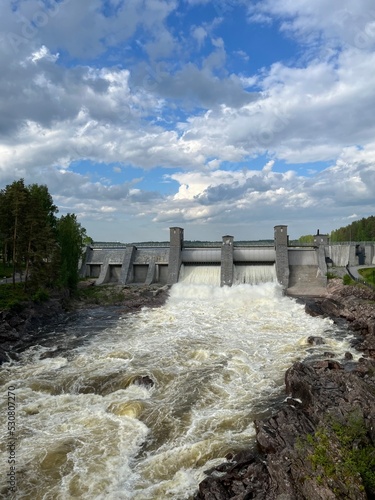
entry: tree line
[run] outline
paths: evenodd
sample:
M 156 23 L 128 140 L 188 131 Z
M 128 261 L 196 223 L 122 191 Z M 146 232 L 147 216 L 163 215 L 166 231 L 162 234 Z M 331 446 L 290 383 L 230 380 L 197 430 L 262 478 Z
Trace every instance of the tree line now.
M 370 241 L 375 241 L 375 216 L 370 216 L 357 221 L 355 221 L 348 225 L 340 228 L 336 230 L 332 231 L 330 236 L 331 242 L 338 242 L 355 241 L 359 242 Z
M 79 278 L 78 266 L 87 237 L 85 229 L 78 222 L 75 214 L 69 214 L 57 218 L 58 210 L 46 186 L 37 184 L 25 185 L 23 178 L 7 186 L 0 191 L 0 241 L 3 263 L 12 267 L 12 279 L 14 287 L 16 282 L 16 276 L 20 276 L 26 290 L 34 291 L 45 288 L 54 288 L 59 287 L 69 289 L 71 293 L 76 290 Z

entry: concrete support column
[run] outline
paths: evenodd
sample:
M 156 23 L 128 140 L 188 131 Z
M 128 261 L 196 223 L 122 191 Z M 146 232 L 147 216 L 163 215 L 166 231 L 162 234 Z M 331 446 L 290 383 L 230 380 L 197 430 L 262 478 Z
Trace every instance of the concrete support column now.
M 110 272 L 110 268 L 109 264 L 111 255 L 110 253 L 107 253 L 104 258 L 99 277 L 98 278 L 95 283 L 95 285 L 100 285 L 109 281 Z
M 221 250 L 221 286 L 232 286 L 233 282 L 234 267 L 233 260 L 233 253 L 234 255 L 233 246 L 233 236 L 226 235 L 228 236 L 223 236 L 223 240 Z
M 349 255 L 349 265 L 354 266 L 358 265 L 358 258 L 356 254 L 356 246 L 353 242 L 353 244 L 350 244 Z
M 86 249 L 82 258 L 82 261 L 81 266 L 79 272 L 79 277 L 81 278 L 85 278 L 90 275 L 89 274 L 88 268 L 89 264 L 88 264 L 92 259 L 93 250 L 90 246 L 86 246 Z
M 127 246 L 125 251 L 124 258 L 122 264 L 121 272 L 119 282 L 121 284 L 127 284 L 131 282 L 133 277 L 133 262 L 134 262 L 137 249 L 135 246 Z
M 150 285 L 154 282 L 155 278 L 156 267 L 154 258 L 153 260 L 150 260 L 147 274 L 145 283 L 146 285 Z
M 171 227 L 170 230 L 170 246 L 168 268 L 168 284 L 172 285 L 178 282 L 179 274 L 181 263 L 181 258 L 183 243 L 183 229 L 178 227 Z
M 288 288 L 289 282 L 289 270 L 288 247 L 288 243 L 287 226 L 283 225 L 279 225 L 274 227 L 274 236 L 276 256 L 276 273 L 278 281 L 285 289 Z
M 324 286 L 327 286 L 327 267 L 325 251 L 325 246 L 321 243 L 317 249 L 317 254 L 318 266 L 320 274 L 321 275 Z

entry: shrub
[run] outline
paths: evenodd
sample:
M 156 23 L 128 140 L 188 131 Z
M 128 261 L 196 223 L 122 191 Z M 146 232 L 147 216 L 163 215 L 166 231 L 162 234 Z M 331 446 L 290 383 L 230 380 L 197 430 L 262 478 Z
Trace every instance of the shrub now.
M 35 302 L 40 303 L 45 302 L 49 299 L 49 295 L 47 291 L 43 289 L 40 289 L 33 295 L 32 300 Z
M 356 282 L 347 274 L 346 273 L 343 277 L 343 281 L 344 285 L 352 285 Z

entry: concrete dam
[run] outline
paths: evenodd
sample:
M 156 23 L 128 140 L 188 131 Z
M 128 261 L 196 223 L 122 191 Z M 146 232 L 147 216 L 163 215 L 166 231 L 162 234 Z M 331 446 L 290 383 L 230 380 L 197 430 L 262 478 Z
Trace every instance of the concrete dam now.
M 274 239 L 269 243 L 246 242 L 236 243 L 233 236 L 227 235 L 222 237 L 222 242 L 209 244 L 202 246 L 184 242 L 184 229 L 177 227 L 170 228 L 170 244 L 134 244 L 125 245 L 95 244 L 87 247 L 80 271 L 81 277 L 94 278 L 96 286 L 107 283 L 149 285 L 154 283 L 162 285 L 167 284 L 172 285 L 178 282 L 203 283 L 220 286 L 230 286 L 244 283 L 253 284 L 268 282 L 278 282 L 290 295 L 301 294 L 320 295 L 325 288 L 327 270 L 332 266 L 343 267 L 347 265 L 370 264 L 374 261 L 374 243 L 363 245 L 353 243 L 334 245 L 328 244 L 328 236 L 317 234 L 312 245 L 306 246 L 290 245 L 286 225 L 274 226 Z

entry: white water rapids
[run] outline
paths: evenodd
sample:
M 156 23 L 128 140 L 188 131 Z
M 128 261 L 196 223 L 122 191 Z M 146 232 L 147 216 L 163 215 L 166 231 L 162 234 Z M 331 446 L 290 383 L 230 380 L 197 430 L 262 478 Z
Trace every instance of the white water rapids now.
M 44 500 L 92 499 L 135 500 L 180 500 L 192 498 L 207 469 L 224 461 L 227 452 L 236 452 L 254 444 L 253 420 L 267 413 L 269 404 L 282 397 L 284 373 L 293 362 L 313 353 L 334 352 L 339 360 L 350 347 L 344 336 L 328 319 L 314 318 L 305 314 L 303 305 L 282 295 L 280 288 L 272 282 L 256 286 L 240 285 L 231 288 L 179 283 L 172 287 L 168 301 L 164 306 L 121 317 L 80 345 L 54 358 L 45 358 L 47 347 L 34 348 L 25 352 L 21 361 L 3 365 L 0 376 L 3 395 L 9 386 L 14 386 L 16 395 L 16 427 L 17 499 Z M 1 481 L 0 495 L 6 493 L 5 478 L 9 466 L 5 458 L 0 463 Z M 323 336 L 327 344 L 313 347 L 306 342 L 309 335 Z M 142 376 L 148 376 L 156 383 L 151 388 L 135 382 Z M 6 458 L 6 427 L 1 424 L 1 450 Z M 5 399 L 1 398 L 1 416 L 6 414 Z

